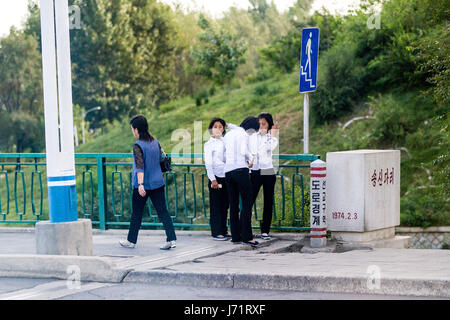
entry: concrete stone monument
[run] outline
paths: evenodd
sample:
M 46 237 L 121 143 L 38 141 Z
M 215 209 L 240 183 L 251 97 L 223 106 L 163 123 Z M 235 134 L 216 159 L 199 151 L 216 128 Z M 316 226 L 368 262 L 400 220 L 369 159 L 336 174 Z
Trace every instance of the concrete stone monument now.
M 395 226 L 400 225 L 400 150 L 355 150 L 339 152 L 329 152 L 326 157 L 327 167 L 327 201 L 326 212 L 328 224 L 328 230 L 332 233 L 332 238 L 342 243 L 352 243 L 356 245 L 366 245 L 372 247 L 409 247 L 409 237 L 395 237 Z

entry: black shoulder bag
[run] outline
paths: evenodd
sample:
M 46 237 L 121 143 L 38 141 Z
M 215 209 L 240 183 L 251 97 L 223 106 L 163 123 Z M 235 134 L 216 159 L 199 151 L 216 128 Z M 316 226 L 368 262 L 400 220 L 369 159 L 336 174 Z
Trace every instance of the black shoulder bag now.
M 160 160 L 161 171 L 164 173 L 165 172 L 171 171 L 171 160 L 161 147 L 161 145 L 159 145 L 161 153 Z

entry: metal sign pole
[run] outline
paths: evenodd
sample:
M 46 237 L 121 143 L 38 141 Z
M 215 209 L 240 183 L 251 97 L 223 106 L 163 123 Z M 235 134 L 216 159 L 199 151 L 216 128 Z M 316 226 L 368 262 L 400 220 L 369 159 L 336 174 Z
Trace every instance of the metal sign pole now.
M 303 153 L 308 155 L 309 151 L 309 93 L 305 93 L 304 95 L 303 114 L 304 138 L 303 145 Z

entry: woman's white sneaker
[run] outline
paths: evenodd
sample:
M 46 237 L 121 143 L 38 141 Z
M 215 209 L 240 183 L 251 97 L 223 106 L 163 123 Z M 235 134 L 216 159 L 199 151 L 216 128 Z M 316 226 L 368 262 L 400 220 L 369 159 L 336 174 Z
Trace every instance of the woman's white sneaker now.
M 120 240 L 119 243 L 122 247 L 131 248 L 135 248 L 135 244 L 130 242 L 127 240 Z
M 176 241 L 171 241 L 169 243 L 169 241 L 167 242 L 159 248 L 162 250 L 168 250 L 172 248 L 175 248 L 176 246 Z
M 261 235 L 261 239 L 265 240 L 269 240 L 272 238 L 266 233 L 262 233 Z

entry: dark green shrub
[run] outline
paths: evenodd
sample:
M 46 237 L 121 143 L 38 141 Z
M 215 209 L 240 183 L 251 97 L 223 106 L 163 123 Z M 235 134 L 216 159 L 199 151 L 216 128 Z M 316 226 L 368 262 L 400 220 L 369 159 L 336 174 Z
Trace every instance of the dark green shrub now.
M 357 47 L 355 43 L 344 42 L 335 46 L 323 54 L 319 67 L 318 84 L 318 88 L 311 100 L 311 110 L 315 123 L 320 124 L 334 120 L 351 112 L 359 100 L 365 92 L 365 81 L 366 71 L 365 66 L 356 54 Z
M 268 85 L 266 83 L 262 83 L 262 84 L 256 86 L 254 90 L 254 94 L 258 96 L 262 96 L 268 93 Z
M 407 195 L 406 195 L 401 198 L 401 225 L 404 226 L 420 227 L 424 228 L 432 226 L 443 226 L 450 225 L 450 204 L 447 198 L 438 197 L 435 188 L 431 186 L 427 186 L 424 188 L 411 187 Z

